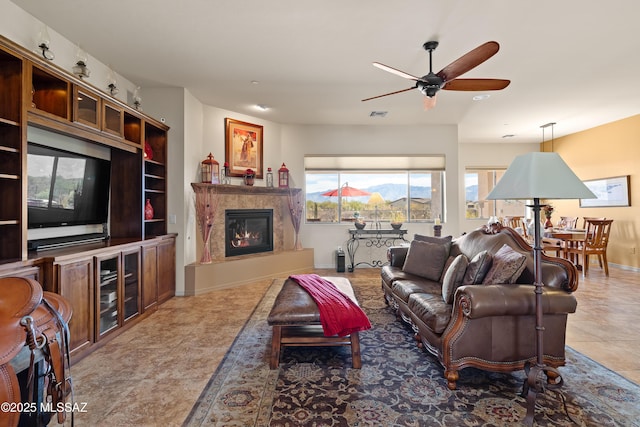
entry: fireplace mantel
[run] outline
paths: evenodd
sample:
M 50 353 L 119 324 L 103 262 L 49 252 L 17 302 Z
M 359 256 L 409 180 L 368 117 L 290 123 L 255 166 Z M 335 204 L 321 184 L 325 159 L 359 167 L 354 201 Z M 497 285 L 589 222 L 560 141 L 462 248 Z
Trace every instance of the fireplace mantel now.
M 240 185 L 217 184 L 199 183 L 191 183 L 192 188 L 203 188 L 211 192 L 219 194 L 236 194 L 259 195 L 288 196 L 291 193 L 296 194 L 300 192 L 301 188 L 289 188 L 267 187 Z

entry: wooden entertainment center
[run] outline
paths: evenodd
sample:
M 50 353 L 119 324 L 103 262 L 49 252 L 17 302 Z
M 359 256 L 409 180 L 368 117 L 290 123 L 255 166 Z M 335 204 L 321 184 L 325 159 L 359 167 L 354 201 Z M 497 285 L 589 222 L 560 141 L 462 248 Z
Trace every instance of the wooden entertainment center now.
M 72 361 L 79 359 L 139 320 L 156 310 L 157 306 L 175 294 L 175 235 L 167 233 L 167 140 L 168 126 L 146 115 L 58 67 L 32 52 L 0 36 L 0 86 L 2 93 L 0 100 L 0 277 L 13 276 L 31 277 L 39 281 L 45 289 L 61 294 L 72 303 L 73 316 L 70 322 Z M 109 239 L 95 243 L 87 243 L 40 251 L 29 251 L 27 232 L 27 127 L 37 128 L 110 149 L 111 157 Z M 148 199 L 153 207 L 153 219 L 145 219 L 144 207 Z M 145 154 L 145 149 L 152 154 L 150 159 Z

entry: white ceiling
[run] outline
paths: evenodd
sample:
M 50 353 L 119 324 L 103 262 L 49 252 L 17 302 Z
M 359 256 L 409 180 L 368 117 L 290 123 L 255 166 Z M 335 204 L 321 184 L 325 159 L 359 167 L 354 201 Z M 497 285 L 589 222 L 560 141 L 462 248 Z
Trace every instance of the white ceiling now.
M 171 0 L 11 0 L 68 39 L 80 43 L 87 52 L 140 86 L 182 86 L 206 104 L 280 123 L 299 124 L 410 125 L 458 124 L 460 142 L 541 142 L 543 124 L 555 122 L 555 138 L 640 113 L 640 33 L 637 22 L 640 15 L 640 3 L 636 0 L 597 1 L 593 0 L 546 0 L 528 1 L 506 0 L 320 0 Z M 411 82 L 371 66 L 375 60 L 420 77 L 428 72 L 428 55 L 421 47 L 428 39 L 441 42 L 433 56 L 434 73 L 482 43 L 493 39 L 501 44 L 499 53 L 462 77 L 511 79 L 511 85 L 483 101 L 472 101 L 473 92 L 440 91 L 435 109 L 423 111 L 421 92 L 415 90 L 366 102 L 361 99 L 413 86 Z M 368 117 L 373 110 L 389 112 L 385 118 Z M 251 108 L 257 103 L 271 107 L 264 113 Z M 501 137 L 506 134 L 516 135 L 508 140 Z

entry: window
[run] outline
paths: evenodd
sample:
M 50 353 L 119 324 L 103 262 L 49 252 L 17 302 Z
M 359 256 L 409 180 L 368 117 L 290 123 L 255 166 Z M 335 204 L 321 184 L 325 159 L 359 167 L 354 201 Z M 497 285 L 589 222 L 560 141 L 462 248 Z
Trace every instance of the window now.
M 465 219 L 487 219 L 491 216 L 496 216 L 500 217 L 509 216 L 524 216 L 526 205 L 524 201 L 518 200 L 487 200 L 486 197 L 503 175 L 506 169 L 466 169 L 465 174 L 465 200 L 466 204 L 465 215 Z
M 444 218 L 443 184 L 444 180 L 444 158 L 425 157 L 425 164 L 432 167 L 431 170 L 418 168 L 421 162 L 414 157 L 311 157 L 305 158 L 306 217 L 307 223 L 327 223 L 352 222 L 361 217 L 366 223 L 375 223 L 431 221 L 438 217 Z

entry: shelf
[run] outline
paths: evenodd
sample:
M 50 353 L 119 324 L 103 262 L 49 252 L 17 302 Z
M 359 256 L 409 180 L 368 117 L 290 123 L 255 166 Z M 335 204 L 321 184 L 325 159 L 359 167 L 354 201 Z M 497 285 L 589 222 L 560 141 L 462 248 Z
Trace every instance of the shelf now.
M 0 146 L 0 151 L 8 152 L 9 153 L 20 153 L 20 150 L 13 148 L 4 146 Z
M 19 175 L 5 174 L 0 173 L 0 179 L 18 180 L 20 179 L 20 177 Z
M 164 194 L 166 192 L 163 190 L 157 190 L 149 189 L 145 189 L 145 192 L 148 193 Z
M 16 121 L 7 119 L 0 117 L 0 124 L 4 125 L 13 126 L 20 126 L 20 123 Z
M 18 225 L 19 223 L 19 221 L 17 220 L 0 220 L 0 226 L 9 225 Z
M 154 223 L 163 222 L 164 220 L 164 218 L 152 218 L 154 219 L 146 220 L 145 219 L 145 223 Z
M 165 180 L 165 177 L 163 176 L 151 174 L 144 174 L 145 178 L 150 178 L 160 180 Z
M 69 92 L 70 82 L 52 74 L 32 64 L 32 91 L 33 95 L 32 102 L 32 108 L 69 121 L 69 111 L 70 101 Z

